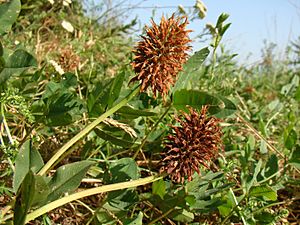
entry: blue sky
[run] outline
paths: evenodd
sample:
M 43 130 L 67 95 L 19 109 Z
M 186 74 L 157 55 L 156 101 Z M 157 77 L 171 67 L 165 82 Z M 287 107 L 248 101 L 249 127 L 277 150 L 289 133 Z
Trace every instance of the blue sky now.
M 233 53 L 239 53 L 238 60 L 244 62 L 251 52 L 250 57 L 247 62 L 251 63 L 259 60 L 261 55 L 261 49 L 264 47 L 263 40 L 270 42 L 276 43 L 278 47 L 277 50 L 278 55 L 282 57 L 285 47 L 291 40 L 295 40 L 300 34 L 300 0 L 210 0 L 202 0 L 207 7 L 207 16 L 202 20 L 195 20 L 188 26 L 194 31 L 194 35 L 201 33 L 206 23 L 215 23 L 219 15 L 223 12 L 230 14 L 228 21 L 232 23 L 224 38 L 223 42 L 227 48 Z M 140 6 L 176 6 L 180 4 L 184 6 L 192 6 L 196 0 L 163 0 L 159 1 L 149 0 L 144 0 Z M 131 12 L 133 18 L 136 14 L 143 24 L 148 24 L 153 12 L 151 8 L 138 8 Z M 165 8 L 161 9 L 156 9 L 154 20 L 159 21 L 160 16 L 164 13 L 170 15 L 177 8 Z M 205 44 L 201 43 L 193 43 L 194 50 L 200 49 Z M 136 4 L 142 0 L 129 0 L 129 4 Z

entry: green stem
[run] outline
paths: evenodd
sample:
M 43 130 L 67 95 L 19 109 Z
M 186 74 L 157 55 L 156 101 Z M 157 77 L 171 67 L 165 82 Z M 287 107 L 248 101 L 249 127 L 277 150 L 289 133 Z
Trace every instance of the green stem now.
M 1 126 L 0 127 L 0 142 L 3 147 L 7 147 L 6 146 L 3 139 L 1 130 Z M 0 119 L 1 119 L 1 118 L 0 117 Z M 1 122 L 0 124 L 1 125 Z
M 54 209 L 63 205 L 79 199 L 93 195 L 111 191 L 119 190 L 127 188 L 132 188 L 150 183 L 163 178 L 163 175 L 157 175 L 155 176 L 151 176 L 132 181 L 118 183 L 114 184 L 106 185 L 99 187 L 93 188 L 72 194 L 54 201 L 28 214 L 27 214 L 25 222 L 26 223 Z
M 226 223 L 233 214 L 238 208 L 240 203 L 246 198 L 246 195 L 244 195 L 237 204 L 235 202 L 235 206 L 231 209 L 231 211 L 222 222 L 221 225 L 225 225 Z M 240 214 L 239 211 L 238 213 Z
M 254 215 L 266 209 L 271 207 L 280 205 L 285 204 L 287 204 L 287 201 L 283 201 L 281 202 L 277 202 L 266 205 L 262 207 L 257 210 L 252 212 L 253 216 Z
M 213 62 L 212 60 L 212 62 L 210 74 L 211 76 L 211 80 L 215 79 L 214 78 L 215 68 L 216 62 L 216 57 L 217 59 L 216 55 L 216 52 L 217 46 L 214 46 L 212 57 Z
M 175 209 L 173 208 L 170 209 L 159 217 L 149 223 L 148 225 L 153 225 L 154 224 L 165 217 L 169 214 Z
M 141 145 L 139 147 L 135 153 L 133 157 L 134 160 L 138 155 L 141 149 L 142 149 L 146 142 L 150 134 L 155 130 L 158 125 L 162 120 L 168 112 L 170 109 L 172 105 L 171 103 L 166 110 L 162 115 L 156 122 L 150 131 L 144 138 L 142 141 Z
M 285 157 L 283 154 L 272 145 L 270 144 L 268 140 L 264 137 L 249 123 L 240 115 L 237 112 L 236 115 L 250 130 L 251 130 L 257 137 L 266 142 L 267 147 L 278 154 L 279 155 L 284 159 Z
M 53 156 L 44 166 L 39 172 L 38 175 L 44 175 L 53 165 L 53 164 L 58 162 L 63 159 L 62 158 L 61 156 L 71 147 L 79 140 L 89 133 L 92 130 L 100 123 L 109 116 L 116 112 L 119 109 L 130 101 L 139 91 L 139 86 L 137 86 L 132 92 L 117 104 L 88 125 L 79 133 L 71 139 L 61 148 L 56 152 Z
M 258 182 L 256 183 L 261 184 L 262 184 L 268 181 L 269 180 L 270 180 L 274 177 L 278 176 L 285 168 L 287 168 L 288 165 L 285 165 L 284 167 L 277 171 L 277 172 L 266 178 L 265 179 Z
M 12 143 L 13 145 L 14 141 L 12 137 L 7 123 L 5 118 L 4 111 L 4 107 L 2 103 L 1 106 L 1 114 L 2 120 L 5 130 L 7 134 L 7 136 L 11 145 Z

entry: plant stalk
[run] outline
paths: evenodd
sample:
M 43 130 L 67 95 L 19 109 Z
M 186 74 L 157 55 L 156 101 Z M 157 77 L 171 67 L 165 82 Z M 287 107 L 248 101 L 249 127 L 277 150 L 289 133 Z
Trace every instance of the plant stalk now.
M 155 130 L 158 125 L 166 115 L 172 106 L 172 104 L 170 104 L 165 111 L 161 116 L 156 122 L 149 132 L 147 134 L 142 141 L 141 145 L 139 147 L 136 151 L 133 157 L 133 159 L 135 159 L 144 146 L 150 134 Z
M 25 222 L 26 223 L 50 211 L 63 205 L 82 198 L 97 194 L 128 188 L 132 188 L 150 183 L 163 178 L 165 176 L 163 175 L 157 175 L 155 176 L 151 176 L 132 181 L 123 182 L 119 183 L 106 185 L 99 187 L 89 189 L 69 195 L 67 196 L 54 201 L 28 214 L 27 214 Z
M 166 212 L 154 220 L 149 223 L 148 225 L 153 225 L 154 224 L 165 217 L 169 214 L 175 209 L 173 208 L 170 209 Z
M 11 135 L 10 130 L 5 118 L 4 111 L 4 107 L 2 103 L 1 105 L 1 111 L 2 123 L 3 121 L 4 128 L 7 134 L 7 136 L 11 145 L 12 143 L 13 145 L 14 141 Z M 3 143 L 4 145 L 4 142 Z
M 280 152 L 272 145 L 270 144 L 268 140 L 264 137 L 251 125 L 241 116 L 237 113 L 236 112 L 236 116 L 251 130 L 257 137 L 266 142 L 267 147 L 273 151 L 274 152 L 275 152 L 283 158 L 285 158 L 285 156 Z

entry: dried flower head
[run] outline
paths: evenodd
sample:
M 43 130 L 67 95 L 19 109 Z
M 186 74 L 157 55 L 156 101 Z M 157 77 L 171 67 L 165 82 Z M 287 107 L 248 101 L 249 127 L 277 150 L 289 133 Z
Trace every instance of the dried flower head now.
M 168 19 L 162 18 L 160 24 L 158 25 L 152 20 L 152 27 L 146 27 L 146 36 L 142 36 L 143 41 L 140 41 L 133 52 L 135 55 L 132 65 L 137 76 L 136 76 L 129 82 L 140 80 L 142 81 L 140 91 L 143 92 L 149 87 L 151 87 L 155 98 L 157 93 L 157 91 L 165 98 L 170 88 L 175 83 L 178 72 L 182 70 L 182 66 L 186 61 L 188 56 L 187 51 L 191 49 L 191 46 L 187 45 L 191 41 L 187 34 L 192 31 L 186 29 L 188 22 L 186 17 L 181 17 L 175 18 L 174 14 Z
M 72 46 L 68 46 L 68 47 L 61 49 L 60 52 L 59 64 L 63 69 L 66 72 L 75 71 L 75 69 L 79 68 L 80 64 L 80 57 L 73 51 Z
M 164 172 L 168 173 L 173 181 L 179 183 L 183 183 L 186 177 L 191 182 L 193 173 L 196 171 L 200 174 L 199 166 L 203 165 L 208 168 L 207 162 L 215 159 L 218 154 L 220 148 L 224 148 L 221 140 L 222 134 L 221 127 L 217 124 L 221 121 L 215 117 L 207 117 L 206 113 L 207 111 L 207 106 L 203 106 L 200 113 L 190 107 L 189 110 L 190 114 L 184 113 L 174 119 L 181 124 L 178 126 L 171 126 L 172 130 L 172 133 L 166 137 L 164 151 L 162 154 L 161 166 L 160 173 Z

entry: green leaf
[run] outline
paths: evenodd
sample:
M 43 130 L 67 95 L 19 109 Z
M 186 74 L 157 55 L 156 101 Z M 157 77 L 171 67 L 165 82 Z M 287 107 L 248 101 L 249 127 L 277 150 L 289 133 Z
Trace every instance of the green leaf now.
M 264 140 L 261 140 L 260 147 L 260 153 L 263 154 L 267 154 L 268 153 L 267 144 Z
M 105 174 L 104 179 L 106 183 L 114 183 L 132 180 L 134 180 L 138 179 L 140 175 L 139 174 L 138 167 L 135 161 L 131 158 L 124 158 L 115 161 L 111 163 L 110 162 L 109 169 Z
M 48 197 L 48 201 L 52 201 L 58 198 L 62 195 L 73 191 L 79 186 L 81 181 L 84 177 L 89 168 L 94 164 L 94 162 L 88 161 L 81 161 L 59 167 L 53 177 L 49 183 L 50 193 Z
M 187 195 L 185 198 L 185 200 L 192 210 L 192 208 L 197 202 L 198 202 L 195 196 L 193 195 Z
M 38 150 L 37 150 L 33 148 L 32 148 L 30 152 L 30 169 L 35 173 L 37 173 L 44 165 L 43 159 L 42 158 Z
M 153 205 L 158 207 L 163 213 L 165 213 L 170 210 L 172 210 L 176 208 L 178 209 L 178 208 L 182 209 L 182 208 L 186 207 L 187 203 L 185 199 L 187 195 L 186 194 L 184 191 L 185 190 L 180 190 L 174 195 L 173 193 L 167 192 L 165 196 L 163 201 L 158 195 L 154 195 L 150 194 L 148 199 Z
M 296 91 L 294 96 L 295 100 L 298 100 L 296 101 L 300 102 L 300 87 L 299 85 Z
M 0 40 L 0 57 L 2 57 L 4 52 L 2 42 Z
M 14 210 L 14 224 L 17 225 L 21 225 L 25 224 L 25 220 L 27 212 L 29 211 L 30 207 L 31 206 L 35 191 L 35 185 L 33 172 L 30 169 L 24 178 L 20 188 L 20 190 L 17 195 Z
M 194 209 L 206 211 L 213 208 L 213 206 L 215 210 L 220 204 L 220 199 L 218 198 L 211 199 L 211 196 L 219 192 L 223 192 L 233 186 L 235 184 L 229 183 L 223 183 L 224 178 L 224 174 L 221 172 L 213 173 L 209 172 L 209 173 L 202 177 L 198 175 L 197 176 L 193 176 L 193 180 L 192 181 L 187 183 L 186 186 L 186 193 L 190 196 L 194 196 L 194 203 L 192 199 L 191 200 L 191 208 Z M 219 184 L 212 187 L 211 185 L 216 183 Z M 220 181 L 222 182 L 217 182 Z
M 180 210 L 176 210 L 168 215 L 170 216 L 169 217 L 176 221 L 178 221 L 184 223 L 188 223 L 193 221 L 194 219 L 194 215 L 193 213 L 188 211 L 185 209 L 178 209 Z
M 42 159 L 38 151 L 32 148 L 31 144 L 31 140 L 27 140 L 21 147 L 17 156 L 15 164 L 15 172 L 13 180 L 13 189 L 15 193 L 17 192 L 20 185 L 27 174 L 28 174 L 29 170 L 33 170 L 31 171 L 36 172 L 41 169 L 44 164 Z
M 252 189 L 251 188 L 257 180 L 257 177 L 261 169 L 262 165 L 262 161 L 260 158 L 259 160 L 256 164 L 254 171 L 255 172 L 251 175 L 253 176 L 250 176 L 248 173 L 248 178 L 251 177 L 250 181 L 248 183 L 247 181 L 246 188 L 248 190 Z
M 101 208 L 95 211 L 95 217 L 94 224 L 97 225 L 101 225 L 103 224 L 108 225 L 112 224 L 112 225 L 116 224 L 116 220 L 115 222 L 114 219 L 105 209 L 101 209 Z
M 61 86 L 65 88 L 72 88 L 76 87 L 78 83 L 76 75 L 70 72 L 66 72 L 68 73 L 64 73 L 62 76 L 63 79 L 61 81 Z
M 63 80 L 59 83 L 54 82 L 50 81 L 46 86 L 46 89 L 42 97 L 39 101 L 34 102 L 32 106 L 32 112 L 36 117 L 37 120 L 44 123 L 49 126 L 60 126 L 67 125 L 81 118 L 82 114 L 85 110 L 83 102 L 77 95 L 75 91 L 74 86 L 78 82 L 74 79 L 75 75 L 68 73 L 66 76 L 66 80 Z
M 195 52 L 193 56 L 189 58 L 189 59 L 184 66 L 184 68 L 182 72 L 180 72 L 179 77 L 173 89 L 172 88 L 172 93 L 174 93 L 178 90 L 186 88 L 194 72 L 200 69 L 200 67 L 209 54 L 210 52 L 208 48 L 206 47 L 199 51 Z
M 109 134 L 110 133 L 105 132 L 102 130 L 98 128 L 97 128 L 94 130 L 98 137 L 102 138 L 104 140 L 108 141 L 113 144 L 119 146 L 126 148 L 131 147 L 134 143 L 135 142 L 131 142 L 124 139 L 121 139 Z
M 274 154 L 272 154 L 269 158 L 266 165 L 266 169 L 265 176 L 268 177 L 269 177 L 278 172 L 279 167 L 278 163 L 278 159 L 276 155 Z
M 7 59 L 6 67 L 9 68 L 19 69 L 22 68 L 36 67 L 37 66 L 37 62 L 35 58 L 29 53 L 26 51 L 22 49 L 18 49 L 11 55 L 10 56 L 8 60 Z
M 143 213 L 141 212 L 139 212 L 138 216 L 136 218 L 128 220 L 128 219 L 123 222 L 124 225 L 142 225 L 143 223 L 142 218 L 143 220 Z
M 145 117 L 149 116 L 153 116 L 158 115 L 154 112 L 143 110 L 134 109 L 133 107 L 129 106 L 122 106 L 117 112 L 117 113 L 126 118 L 128 118 L 132 119 L 137 118 L 141 116 L 145 116 Z
M 125 211 L 129 210 L 131 206 L 138 202 L 139 198 L 137 192 L 134 190 L 130 189 L 128 190 L 121 190 L 117 191 L 109 192 L 106 199 L 107 203 L 104 204 L 103 207 L 110 211 L 119 212 Z
M 26 141 L 22 146 L 17 156 L 15 164 L 15 172 L 13 182 L 13 187 L 15 194 L 23 181 L 23 180 L 28 173 L 30 168 L 30 153 L 31 145 L 30 141 Z
M 218 208 L 219 211 L 222 216 L 225 217 L 229 215 L 232 209 L 232 208 L 229 204 L 225 204 L 225 203 L 220 206 Z
M 197 200 L 194 205 L 192 205 L 190 209 L 194 211 L 194 212 L 201 213 L 206 213 L 218 210 L 218 206 L 219 207 L 224 205 L 224 202 L 219 199 L 219 197 L 214 197 L 214 198 L 207 200 Z
M 152 194 L 160 196 L 161 199 L 163 199 L 165 194 L 166 194 L 166 185 L 164 180 L 162 179 L 159 180 L 152 183 Z
M 227 196 L 224 196 L 222 200 L 225 201 L 222 205 L 218 206 L 218 209 L 221 215 L 224 216 L 228 216 L 231 212 L 234 206 L 235 208 L 236 204 L 234 199 L 235 197 L 233 191 L 229 191 L 227 194 Z
M 290 164 L 294 166 L 299 169 L 300 169 L 300 146 L 298 145 L 297 145 L 290 158 L 289 163 Z
M 251 151 L 255 149 L 255 143 L 256 145 L 255 137 L 251 134 L 250 133 L 247 143 Z
M 220 35 L 223 36 L 224 34 L 228 29 L 231 25 L 231 23 L 227 23 L 229 24 L 226 24 L 222 27 L 220 31 Z
M 277 200 L 277 195 L 276 191 L 271 188 L 271 187 L 267 185 L 262 185 L 264 186 L 254 186 L 250 189 L 249 196 L 256 197 L 263 197 L 267 200 L 269 200 L 273 201 Z
M 48 184 L 51 178 L 49 177 L 42 176 L 38 175 L 35 175 L 35 190 L 32 202 L 32 206 L 40 206 L 44 205 L 47 201 L 48 196 L 50 192 L 50 190 Z
M 16 21 L 21 9 L 21 4 L 20 0 L 11 0 L 0 4 L 0 35 L 2 35 L 10 30 L 15 21 Z
M 294 91 L 299 85 L 299 81 L 300 79 L 298 75 L 294 75 L 294 76 L 291 81 L 291 82 L 283 86 L 281 90 L 281 94 L 282 94 L 286 96 L 291 95 L 289 94 L 294 93 Z
M 1 55 L 0 58 L 0 75 L 3 70 L 4 70 L 5 66 L 5 61 L 3 57 Z
M 214 114 L 217 117 L 222 118 L 227 117 L 233 114 L 234 114 L 237 109 L 235 104 L 233 102 L 226 98 L 221 96 L 217 96 L 222 102 L 223 103 L 219 105 L 220 110 L 219 108 L 215 113 L 211 110 L 210 109 L 210 113 Z
M 204 105 L 210 105 L 209 109 L 215 111 L 213 112 L 218 112 L 219 107 L 222 103 L 219 99 L 213 96 L 206 93 L 207 92 L 202 92 L 194 90 L 188 90 L 182 89 L 184 90 L 177 91 L 174 93 L 173 102 L 173 106 L 178 110 L 187 110 L 186 107 L 188 105 L 196 109 L 200 109 Z
M 221 27 L 223 22 L 228 19 L 229 15 L 230 14 L 222 13 L 218 18 L 216 26 L 219 30 Z
M 6 61 L 5 66 L 1 73 L 0 74 L 0 83 L 4 82 L 8 79 L 13 75 L 16 74 L 20 74 L 30 67 L 35 67 L 37 66 L 37 62 L 35 58 L 29 53 L 24 50 L 20 49 L 18 49 L 11 55 L 9 57 Z
M 187 183 L 186 186 L 187 193 L 192 194 L 190 193 L 195 193 L 200 194 L 200 192 L 202 191 L 204 192 L 207 190 L 208 186 L 209 183 L 214 182 L 215 182 L 222 179 L 224 175 L 224 173 L 220 171 L 220 172 L 213 173 L 211 172 L 207 173 L 206 175 L 200 176 L 196 173 L 194 174 L 193 179 L 193 180 Z M 203 188 L 204 186 L 204 190 Z M 202 189 L 201 191 L 200 190 L 201 189 Z
M 279 99 L 276 99 L 272 101 L 267 105 L 267 107 L 271 112 L 274 111 L 280 111 L 283 106 L 283 105 L 280 101 Z
M 110 108 L 112 106 L 116 99 L 118 99 L 121 89 L 123 83 L 125 78 L 125 71 L 121 71 L 114 79 L 111 85 L 107 101 L 107 107 Z
M 187 105 L 200 110 L 203 105 L 208 105 L 210 114 L 214 115 L 218 117 L 224 117 L 228 116 L 232 114 L 236 111 L 236 106 L 229 100 L 223 97 L 219 97 L 208 94 L 206 92 L 202 92 L 195 90 L 190 90 L 182 89 L 184 90 L 177 91 L 174 93 L 173 102 L 173 106 L 178 110 L 182 110 L 187 111 L 186 105 L 187 107 Z
M 270 213 L 268 212 L 264 211 L 258 214 L 254 215 L 255 220 L 256 220 L 257 224 L 276 224 L 277 218 L 276 219 L 277 215 L 275 214 Z
M 105 110 L 107 106 L 107 101 L 109 97 L 110 93 L 110 89 L 112 82 L 113 84 L 113 79 L 105 79 L 107 80 L 102 80 L 94 84 L 94 87 L 90 93 L 89 93 L 87 101 L 87 107 L 90 117 L 96 117 L 103 113 Z
M 291 130 L 290 130 L 288 134 L 285 137 L 285 141 L 284 143 L 286 148 L 290 150 L 293 148 L 296 143 L 297 139 L 297 135 L 298 136 L 296 131 L 293 129 Z
M 139 178 L 139 171 L 135 161 L 131 158 L 123 158 L 112 162 L 108 165 L 108 169 L 105 173 L 103 179 L 105 184 L 122 182 L 124 181 L 135 180 Z M 109 192 L 106 200 L 107 202 L 102 206 L 110 211 L 117 212 L 119 213 L 127 210 L 134 204 L 138 201 L 138 196 L 136 191 L 132 189 L 124 190 Z
M 231 184 L 221 184 L 215 188 L 211 188 L 209 184 L 204 185 L 200 186 L 199 191 L 197 192 L 190 192 L 189 194 L 195 195 L 194 196 L 197 200 L 198 203 L 199 200 L 205 200 L 206 202 L 206 199 L 210 200 L 210 196 L 219 192 L 223 192 L 227 189 L 235 185 L 231 183 Z M 196 205 L 198 204 L 196 202 Z M 193 206 L 194 208 L 195 206 L 195 205 Z
M 47 109 L 48 109 L 45 115 L 46 115 L 46 124 L 49 126 L 62 126 L 67 125 L 75 121 L 81 117 L 82 110 L 83 106 L 81 101 L 75 97 L 73 93 L 68 93 L 64 92 L 66 93 L 59 93 L 56 95 L 52 96 L 51 100 L 47 100 Z

